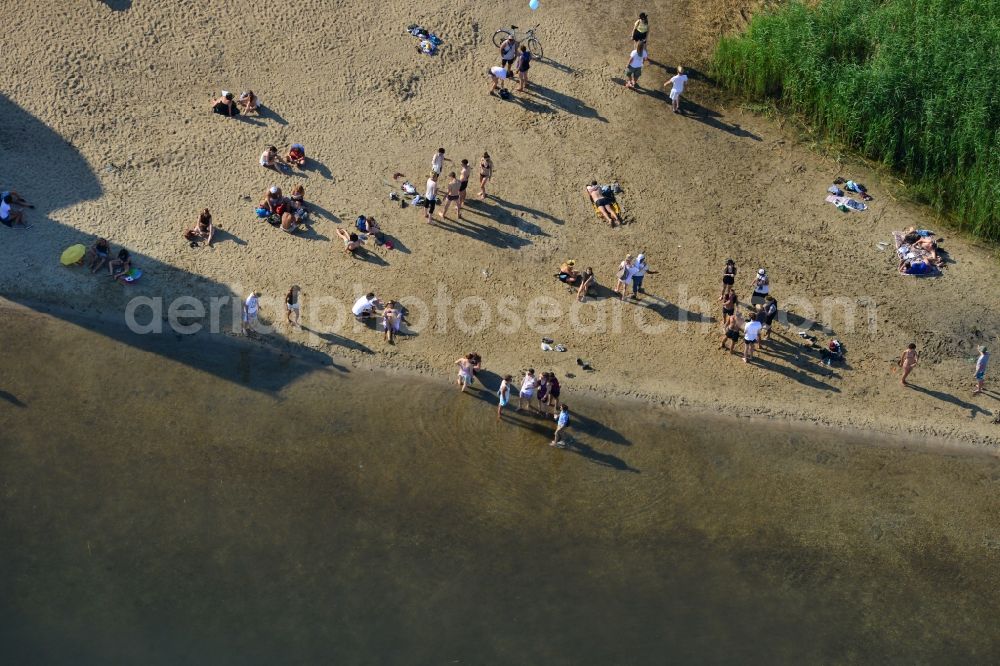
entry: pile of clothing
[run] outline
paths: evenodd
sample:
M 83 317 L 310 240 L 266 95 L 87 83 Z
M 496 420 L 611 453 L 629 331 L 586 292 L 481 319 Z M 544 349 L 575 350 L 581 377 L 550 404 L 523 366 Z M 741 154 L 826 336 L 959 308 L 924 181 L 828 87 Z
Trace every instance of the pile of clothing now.
M 853 198 L 850 193 L 857 195 L 864 201 L 871 201 L 872 197 L 868 194 L 864 185 L 851 180 L 845 180 L 838 177 L 828 189 L 829 194 L 825 200 L 834 205 L 843 212 L 848 212 L 852 210 L 859 211 L 867 210 L 867 206 L 863 203 Z
M 407 27 L 407 32 L 412 36 L 420 40 L 418 46 L 416 47 L 418 52 L 428 55 L 435 55 L 439 47 L 443 41 L 436 35 L 416 24 L 413 24 Z

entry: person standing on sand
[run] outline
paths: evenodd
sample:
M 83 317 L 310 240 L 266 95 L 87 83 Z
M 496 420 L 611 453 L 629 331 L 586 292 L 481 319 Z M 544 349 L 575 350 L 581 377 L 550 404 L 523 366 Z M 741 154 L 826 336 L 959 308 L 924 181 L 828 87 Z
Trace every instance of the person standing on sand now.
M 484 152 L 479 166 L 480 168 L 480 189 L 479 198 L 484 200 L 487 196 L 486 187 L 487 183 L 491 180 L 493 173 L 494 165 L 488 152 Z
M 638 88 L 638 81 L 641 75 L 643 66 L 648 62 L 648 53 L 646 50 L 644 42 L 639 42 L 634 50 L 630 53 L 626 71 L 626 76 L 625 87 L 632 89 Z
M 517 411 L 521 411 L 525 400 L 527 400 L 529 408 L 535 392 L 536 380 L 533 367 L 526 372 L 526 373 L 523 379 L 519 393 L 519 402 Z
M 762 323 L 758 319 L 758 314 L 753 314 L 744 326 L 744 340 L 745 346 L 743 359 L 746 364 L 754 358 L 754 351 L 758 343 L 760 331 L 762 327 Z
M 456 205 L 457 215 L 457 219 L 461 220 L 461 213 L 460 190 L 461 185 L 456 176 L 455 172 L 449 172 L 450 179 L 446 186 L 446 192 L 445 203 L 443 208 L 439 215 L 443 221 L 446 217 L 450 205 L 454 202 Z
M 444 161 L 451 162 L 451 159 L 445 157 L 445 148 L 441 147 L 432 157 L 431 170 L 435 175 L 440 176 L 443 170 Z
M 751 305 L 763 304 L 769 292 L 769 277 L 764 268 L 759 268 L 751 286 L 753 290 L 751 298 Z
M 245 335 L 251 335 L 256 324 L 259 312 L 259 299 L 261 292 L 254 290 L 248 296 L 242 306 L 242 328 Z
M 973 394 L 980 394 L 983 390 L 983 386 L 990 356 L 987 346 L 981 345 L 978 347 L 979 355 L 977 359 L 974 373 L 974 377 L 976 381 L 976 387 L 973 391 Z
M 737 272 L 737 268 L 733 259 L 727 259 L 722 278 L 722 292 L 719 301 L 725 301 L 726 294 L 732 292 Z
M 761 344 L 763 347 L 763 342 L 769 340 L 773 322 L 778 313 L 778 305 L 775 298 L 769 294 L 765 299 L 762 311 L 763 319 L 763 325 L 761 335 Z
M 465 392 L 467 387 L 473 383 L 473 366 L 467 354 L 466 356 L 460 358 L 455 362 L 459 366 L 458 373 L 457 384 L 459 385 L 462 392 Z
M 632 281 L 633 298 L 637 300 L 641 298 L 640 294 L 644 293 L 643 286 L 644 277 L 648 274 L 657 274 L 657 271 L 650 269 L 647 263 L 645 254 L 640 253 L 637 257 L 633 270 Z
M 563 442 L 564 432 L 569 426 L 569 409 L 566 404 L 562 404 L 559 413 L 554 417 L 557 423 L 552 442 L 550 442 L 550 446 L 562 448 L 564 446 Z
M 464 206 L 467 194 L 467 189 L 471 173 L 470 172 L 469 163 L 467 159 L 461 159 L 461 169 L 459 175 L 459 181 L 460 185 L 459 192 L 459 199 L 458 206 L 459 210 Z
M 647 14 L 643 13 L 640 13 L 633 27 L 632 40 L 638 49 L 640 42 L 644 43 L 648 43 L 648 33 L 649 27 Z
M 722 300 L 722 310 L 723 320 L 733 315 L 738 304 L 738 299 L 734 291 L 731 290 L 726 292 Z
M 680 103 L 681 97 L 686 85 L 688 78 L 682 66 L 677 66 L 677 74 L 667 81 L 663 87 L 671 86 L 670 98 L 672 102 L 673 113 L 680 113 Z
M 902 368 L 902 375 L 900 380 L 901 386 L 908 386 L 907 379 L 912 370 L 918 363 L 919 357 L 915 343 L 910 343 L 903 352 L 897 364 Z
M 520 92 L 524 92 L 528 83 L 527 74 L 530 68 L 530 63 L 532 55 L 525 44 L 520 47 L 520 52 L 517 63 L 519 84 L 518 91 Z
M 494 91 L 499 91 L 498 94 L 502 99 L 506 95 L 505 91 L 504 82 L 511 76 L 505 68 L 498 66 L 494 66 L 489 69 L 487 73 L 491 81 L 491 85 L 487 95 L 492 95 Z
M 507 73 L 508 77 L 512 75 L 512 67 L 517 54 L 517 48 L 518 44 L 513 35 L 509 35 L 501 44 L 499 48 L 502 65 Z
M 299 321 L 300 317 L 300 304 L 299 300 L 300 292 L 300 287 L 296 285 L 292 285 L 287 293 L 285 298 L 286 310 L 286 320 L 291 326 L 301 328 Z
M 432 172 L 427 181 L 425 195 L 426 203 L 425 201 L 426 209 L 425 218 L 428 223 L 432 222 L 432 218 L 436 205 L 437 180 L 438 175 Z
M 503 379 L 497 393 L 499 400 L 497 414 L 497 419 L 501 419 L 503 407 L 506 407 L 509 402 L 510 394 L 510 387 L 513 380 L 511 375 L 506 375 Z
M 632 255 L 628 254 L 624 260 L 620 264 L 616 273 L 617 281 L 615 291 L 621 294 L 621 300 L 624 301 L 627 297 L 627 291 L 632 282 L 635 269 L 635 264 Z
M 719 349 L 724 351 L 727 345 L 727 341 L 730 342 L 730 353 L 735 354 L 735 347 L 740 339 L 745 323 L 741 315 L 734 311 L 724 316 L 724 320 L 723 335 L 720 348 Z

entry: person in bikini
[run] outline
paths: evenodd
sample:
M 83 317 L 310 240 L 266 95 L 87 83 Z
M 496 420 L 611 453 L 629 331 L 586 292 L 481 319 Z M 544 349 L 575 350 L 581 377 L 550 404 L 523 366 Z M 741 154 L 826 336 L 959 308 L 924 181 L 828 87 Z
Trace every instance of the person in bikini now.
M 385 334 L 385 341 L 391 344 L 395 344 L 396 337 L 400 329 L 402 316 L 395 301 L 389 301 L 383 310 L 382 317 L 382 323 Z
M 211 246 L 215 230 L 212 221 L 212 216 L 207 208 L 200 213 L 199 218 L 195 226 L 185 232 L 184 236 L 186 239 L 195 243 L 200 240 L 205 242 L 207 246 Z
M 94 243 L 87 251 L 88 266 L 89 266 L 91 273 L 95 273 L 99 270 L 109 261 L 110 253 L 110 244 L 108 240 L 103 238 L 97 238 Z
M 467 159 L 461 159 L 461 169 L 459 175 L 459 181 L 460 185 L 459 192 L 459 201 L 458 203 L 459 211 L 463 205 L 464 207 L 467 194 L 467 188 L 470 177 L 470 171 L 469 164 Z
M 615 223 L 621 223 L 611 206 L 613 200 L 604 196 L 596 180 L 586 187 L 586 191 L 590 199 L 610 226 L 614 227 Z
M 725 292 L 722 298 L 722 312 L 724 320 L 734 314 L 736 306 L 738 305 L 738 299 L 734 290 L 730 290 Z
M 345 229 L 339 228 L 336 231 L 337 236 L 343 240 L 345 245 L 345 252 L 349 254 L 354 255 L 362 247 L 362 243 L 359 239 L 358 235 L 354 233 L 348 233 Z
M 479 199 L 485 199 L 487 195 L 486 188 L 487 183 L 491 180 L 493 173 L 493 164 L 489 154 L 490 153 L 484 152 L 480 164 L 480 188 Z
M 453 202 L 456 204 L 457 219 L 461 220 L 461 208 L 460 191 L 461 185 L 456 176 L 455 172 L 449 172 L 450 179 L 446 186 L 446 191 L 445 204 L 439 215 L 442 220 L 446 218 L 447 213 L 450 206 Z
M 733 259 L 727 259 L 722 278 L 722 291 L 719 301 L 725 301 L 726 294 L 733 291 L 737 269 Z
M 915 343 L 910 343 L 903 352 L 897 364 L 902 368 L 902 375 L 900 380 L 901 386 L 908 386 L 907 379 L 912 370 L 918 363 L 919 357 Z

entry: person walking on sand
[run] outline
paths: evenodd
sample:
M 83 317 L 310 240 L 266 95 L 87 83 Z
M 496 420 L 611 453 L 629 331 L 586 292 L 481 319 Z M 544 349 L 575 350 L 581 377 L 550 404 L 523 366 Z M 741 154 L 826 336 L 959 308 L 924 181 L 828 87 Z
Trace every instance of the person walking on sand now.
M 982 345 L 978 347 L 979 355 L 977 359 L 974 372 L 974 377 L 976 381 L 976 387 L 973 391 L 973 395 L 982 393 L 990 355 L 986 346 Z
M 261 293 L 255 290 L 250 293 L 245 301 L 242 305 L 242 328 L 244 335 L 251 335 L 258 319 L 259 309 L 259 299 Z
M 522 45 L 518 56 L 517 67 L 519 83 L 518 92 L 524 92 L 528 83 L 527 74 L 530 68 L 530 64 L 532 56 L 526 45 Z
M 291 326 L 301 328 L 299 321 L 300 317 L 300 303 L 299 299 L 300 293 L 300 287 L 296 285 L 292 285 L 287 293 L 285 298 L 286 310 L 286 320 Z
M 731 311 L 728 315 L 724 315 L 724 322 L 723 335 L 721 343 L 720 350 L 726 351 L 727 342 L 730 342 L 730 354 L 736 354 L 735 347 L 740 339 L 745 323 L 740 313 Z
M 670 97 L 674 113 L 680 113 L 680 100 L 689 77 L 684 72 L 684 68 L 681 66 L 677 66 L 677 74 L 667 81 L 663 87 L 671 86 Z
M 431 170 L 435 175 L 440 176 L 443 170 L 444 162 L 451 162 L 451 159 L 445 157 L 445 148 L 442 147 L 433 155 L 431 165 Z
M 437 181 L 438 175 L 432 172 L 429 176 L 426 185 L 425 195 L 426 203 L 425 201 L 426 209 L 425 218 L 428 223 L 432 222 L 432 218 L 436 205 Z
M 512 67 L 517 55 L 517 48 L 518 44 L 513 35 L 509 35 L 501 44 L 499 48 L 502 66 L 506 71 L 508 76 L 512 75 Z
M 644 42 L 639 42 L 636 47 L 631 51 L 626 69 L 626 76 L 625 87 L 632 89 L 638 88 L 638 81 L 641 75 L 643 66 L 647 63 L 649 59 Z
M 503 379 L 497 393 L 499 400 L 497 412 L 497 420 L 501 419 L 503 408 L 508 405 L 510 396 L 510 387 L 513 380 L 511 375 L 506 375 Z
M 519 399 L 517 411 L 521 411 L 526 399 L 530 408 L 535 392 L 537 379 L 536 379 L 533 368 L 528 369 L 522 381 L 519 393 Z
M 722 292 L 719 299 L 721 301 L 725 301 L 726 294 L 733 292 L 733 287 L 735 283 L 735 279 L 737 272 L 737 268 L 733 259 L 727 259 L 723 272 L 722 279 Z
M 640 13 L 633 27 L 632 39 L 637 49 L 640 43 L 648 43 L 648 35 L 649 27 L 648 18 L 645 13 Z
M 744 334 L 743 338 L 745 344 L 743 360 L 747 363 L 754 358 L 754 351 L 758 343 L 760 331 L 762 327 L 762 323 L 758 319 L 758 314 L 752 314 L 744 327 Z
M 917 351 L 917 347 L 915 343 L 910 343 L 903 352 L 897 364 L 902 368 L 902 373 L 900 383 L 903 386 L 908 386 L 907 379 L 912 370 L 917 364 L 919 360 L 919 355 Z
M 459 210 L 464 206 L 467 194 L 467 189 L 471 173 L 468 160 L 463 158 L 461 161 L 461 169 L 459 173 L 459 181 L 460 185 L 458 206 Z
M 647 263 L 645 254 L 639 253 L 633 268 L 632 283 L 633 298 L 637 300 L 641 298 L 640 294 L 644 293 L 643 286 L 644 277 L 648 274 L 657 274 L 657 271 L 650 269 Z
M 763 319 L 763 325 L 761 333 L 761 347 L 764 341 L 769 341 L 773 322 L 778 313 L 778 305 L 776 300 L 770 293 L 765 299 L 762 311 Z
M 467 354 L 466 356 L 460 358 L 455 362 L 459 366 L 458 371 L 457 385 L 459 385 L 462 392 L 465 392 L 467 387 L 471 385 L 473 381 L 473 366 Z
M 624 260 L 620 264 L 616 273 L 617 281 L 615 289 L 616 293 L 620 293 L 622 301 L 626 300 L 628 288 L 631 284 L 635 269 L 635 263 L 631 254 L 628 254 Z
M 557 424 L 554 433 L 553 439 L 549 446 L 561 448 L 564 446 L 563 441 L 564 434 L 569 425 L 569 409 L 566 404 L 562 404 L 558 413 L 554 418 Z
M 484 200 L 487 196 L 486 187 L 487 183 L 491 180 L 493 173 L 494 165 L 488 152 L 484 152 L 479 165 L 480 171 L 480 189 L 479 198 Z
M 446 194 L 444 206 L 439 215 L 442 220 L 446 218 L 449 207 L 454 202 L 456 205 L 457 219 L 461 220 L 461 210 L 460 191 L 461 185 L 456 176 L 455 172 L 449 172 L 449 181 L 446 186 Z

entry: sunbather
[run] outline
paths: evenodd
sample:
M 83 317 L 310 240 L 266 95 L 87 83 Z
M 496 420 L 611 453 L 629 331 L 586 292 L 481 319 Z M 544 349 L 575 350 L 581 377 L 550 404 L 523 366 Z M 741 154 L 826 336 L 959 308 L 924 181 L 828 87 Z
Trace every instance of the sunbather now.
M 223 93 L 219 98 L 213 99 L 211 103 L 213 112 L 217 114 L 229 117 L 234 117 L 239 116 L 240 112 L 232 93 L 224 90 Z
M 562 264 L 557 275 L 559 280 L 569 285 L 575 286 L 579 285 L 581 278 L 580 274 L 575 269 L 575 261 L 571 259 Z
M 341 228 L 336 229 L 337 236 L 343 240 L 345 244 L 345 252 L 352 255 L 356 254 L 361 248 L 363 244 L 360 240 L 357 234 L 348 232 Z
M 284 160 L 289 164 L 294 164 L 300 167 L 304 166 L 306 162 L 305 149 L 303 144 L 299 143 L 292 144 Z
M 620 220 L 612 207 L 615 202 L 613 195 L 607 197 L 602 191 L 596 180 L 586 187 L 587 194 L 593 204 L 609 224 L 610 226 L 614 227 L 615 223 L 620 223 Z
M 249 90 L 241 93 L 238 99 L 239 107 L 242 111 L 245 114 L 253 112 L 259 115 L 260 111 L 260 107 L 259 100 L 253 91 Z
M 201 240 L 205 241 L 207 246 L 211 246 L 214 234 L 214 227 L 212 223 L 212 217 L 207 207 L 201 213 L 195 226 L 189 229 L 184 233 L 184 237 L 188 240 L 194 242 Z
M 898 269 L 900 273 L 908 275 L 922 275 L 927 274 L 933 271 L 932 266 L 927 262 L 920 259 L 904 259 L 900 264 Z
M 110 254 L 110 246 L 109 241 L 103 238 L 97 238 L 87 251 L 86 258 L 91 272 L 95 273 L 103 267 L 108 262 Z

